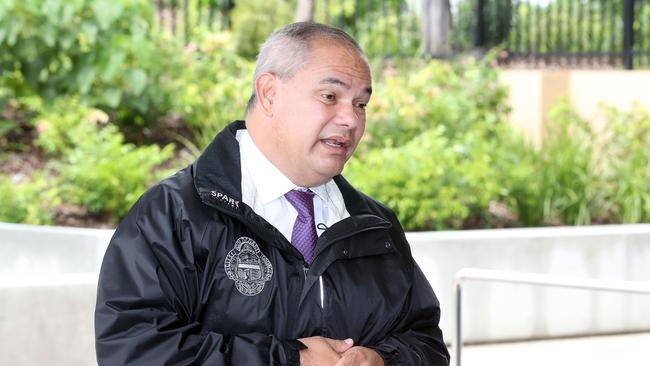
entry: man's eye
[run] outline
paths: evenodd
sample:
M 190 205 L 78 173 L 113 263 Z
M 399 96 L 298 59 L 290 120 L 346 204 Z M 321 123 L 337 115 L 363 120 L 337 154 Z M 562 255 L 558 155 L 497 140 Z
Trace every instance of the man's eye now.
M 363 103 L 360 103 L 356 104 L 356 107 L 361 109 L 365 109 L 367 108 L 367 104 Z
M 321 96 L 325 99 L 329 101 L 333 101 L 335 100 L 335 96 L 332 94 L 321 94 Z

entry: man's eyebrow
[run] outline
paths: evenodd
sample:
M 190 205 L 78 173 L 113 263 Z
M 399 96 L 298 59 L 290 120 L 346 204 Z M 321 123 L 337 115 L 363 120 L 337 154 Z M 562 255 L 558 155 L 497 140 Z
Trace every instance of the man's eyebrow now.
M 346 89 L 350 89 L 350 85 L 343 81 L 335 77 L 328 77 L 326 78 L 321 80 L 320 83 L 321 84 L 333 84 L 341 86 Z
M 345 82 L 335 77 L 328 77 L 326 78 L 321 80 L 319 84 L 331 84 L 338 85 L 348 90 L 352 87 L 351 86 Z M 364 90 L 370 95 L 372 94 L 372 87 L 368 87 Z

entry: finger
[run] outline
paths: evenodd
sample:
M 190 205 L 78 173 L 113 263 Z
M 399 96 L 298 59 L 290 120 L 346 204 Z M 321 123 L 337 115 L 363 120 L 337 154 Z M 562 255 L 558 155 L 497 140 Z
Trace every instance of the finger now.
M 341 357 L 338 361 L 334 366 L 349 366 L 353 365 L 349 362 L 349 358 L 345 357 Z
M 342 340 L 328 339 L 326 340 L 329 345 L 338 353 L 342 353 L 346 351 L 351 348 L 354 344 L 354 342 L 352 339 L 348 338 L 349 339 Z

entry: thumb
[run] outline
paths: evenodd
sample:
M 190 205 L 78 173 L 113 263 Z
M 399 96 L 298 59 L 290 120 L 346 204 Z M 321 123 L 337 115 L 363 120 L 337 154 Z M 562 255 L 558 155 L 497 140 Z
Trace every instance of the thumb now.
M 328 342 L 331 347 L 338 353 L 342 353 L 346 351 L 354 345 L 354 341 L 352 339 L 348 338 L 349 339 L 342 340 L 328 339 Z

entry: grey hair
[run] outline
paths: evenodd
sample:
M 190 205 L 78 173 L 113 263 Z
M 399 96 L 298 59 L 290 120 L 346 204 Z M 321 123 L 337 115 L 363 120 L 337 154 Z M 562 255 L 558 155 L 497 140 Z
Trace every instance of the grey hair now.
M 329 40 L 339 43 L 343 46 L 355 51 L 367 62 L 367 57 L 357 42 L 352 37 L 342 30 L 322 24 L 310 22 L 295 22 L 287 25 L 272 33 L 261 46 L 257 58 L 255 71 L 253 77 L 253 83 L 252 92 L 247 104 L 246 114 L 254 107 L 256 102 L 255 81 L 259 74 L 267 72 L 275 75 L 283 80 L 290 79 L 307 60 L 311 50 L 310 42 L 317 39 Z

